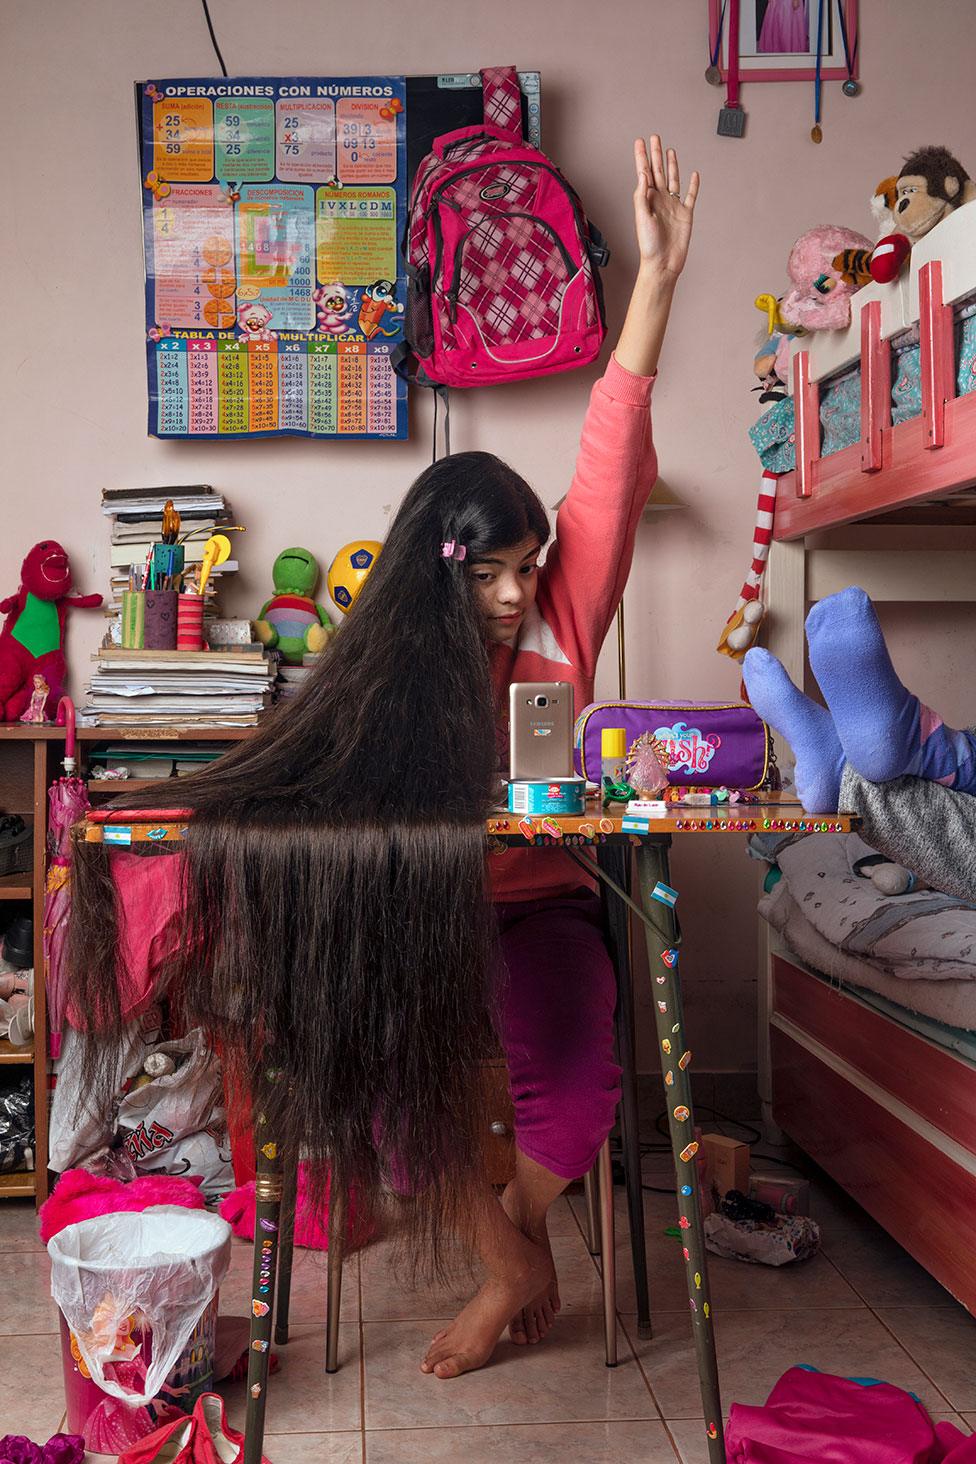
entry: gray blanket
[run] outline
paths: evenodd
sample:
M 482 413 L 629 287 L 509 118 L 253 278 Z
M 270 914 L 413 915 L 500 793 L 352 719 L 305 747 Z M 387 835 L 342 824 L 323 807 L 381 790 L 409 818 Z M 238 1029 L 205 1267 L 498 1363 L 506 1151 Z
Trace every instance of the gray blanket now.
M 858 815 L 864 840 L 892 861 L 907 866 L 935 889 L 968 901 L 976 900 L 976 795 L 958 793 L 933 782 L 907 776 L 879 784 L 866 781 L 847 764 L 841 785 L 840 808 Z

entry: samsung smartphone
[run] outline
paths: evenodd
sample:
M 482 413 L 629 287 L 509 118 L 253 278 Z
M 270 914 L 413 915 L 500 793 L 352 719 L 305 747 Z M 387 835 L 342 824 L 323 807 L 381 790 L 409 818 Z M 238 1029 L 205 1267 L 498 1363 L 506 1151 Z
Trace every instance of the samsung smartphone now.
M 574 698 L 572 685 L 567 682 L 514 682 L 510 686 L 510 780 L 531 781 L 570 777 L 574 775 L 573 739 L 574 721 Z

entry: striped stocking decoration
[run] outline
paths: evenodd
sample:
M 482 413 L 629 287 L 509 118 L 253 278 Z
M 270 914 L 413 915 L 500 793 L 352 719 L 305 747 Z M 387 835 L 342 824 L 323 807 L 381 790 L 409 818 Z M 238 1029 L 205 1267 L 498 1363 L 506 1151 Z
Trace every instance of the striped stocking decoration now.
M 717 648 L 720 653 L 740 661 L 757 638 L 764 611 L 760 592 L 773 531 L 778 475 L 765 469 L 762 475 L 753 534 L 752 560 L 735 608 L 724 629 Z

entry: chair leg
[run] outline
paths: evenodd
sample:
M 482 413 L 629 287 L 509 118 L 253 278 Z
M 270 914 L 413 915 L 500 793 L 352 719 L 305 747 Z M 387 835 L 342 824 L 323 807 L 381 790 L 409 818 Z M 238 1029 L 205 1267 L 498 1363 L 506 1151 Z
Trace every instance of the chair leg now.
M 257 1155 L 254 1252 L 243 1464 L 261 1464 L 263 1452 L 271 1328 L 274 1306 L 282 1189 L 281 1160 L 277 1144 L 269 1138 L 265 1114 L 259 1114 L 255 1129 L 255 1144 Z
M 586 1208 L 586 1232 L 585 1239 L 588 1251 L 593 1257 L 600 1252 L 600 1225 L 597 1172 L 595 1167 L 584 1176 L 584 1189 Z
M 338 1370 L 338 1350 L 344 1237 L 345 1229 L 345 1195 L 333 1174 L 330 1193 L 329 1220 L 329 1241 L 327 1271 L 327 1327 L 326 1374 L 335 1374 Z
M 601 1149 L 597 1166 L 599 1178 L 600 1216 L 600 1248 L 603 1291 L 606 1361 L 607 1367 L 616 1367 L 618 1359 L 617 1344 L 615 1253 L 615 1233 L 611 1155 L 609 1138 Z
M 621 1067 L 620 1128 L 628 1207 L 631 1249 L 636 1296 L 638 1337 L 648 1339 L 652 1334 L 648 1268 L 644 1222 L 643 1181 L 640 1144 L 634 996 L 630 944 L 630 919 L 627 906 L 601 881 L 601 898 L 607 943 L 615 968 L 617 983 L 615 1022 L 618 1059 Z M 631 850 L 607 844 L 597 849 L 598 865 L 623 888 L 629 888 L 631 871 Z
M 274 1338 L 276 1345 L 286 1345 L 289 1339 L 289 1318 L 294 1242 L 295 1213 L 297 1193 L 297 1162 L 285 1163 L 283 1170 L 283 1184 L 278 1272 L 278 1296 L 276 1309 Z

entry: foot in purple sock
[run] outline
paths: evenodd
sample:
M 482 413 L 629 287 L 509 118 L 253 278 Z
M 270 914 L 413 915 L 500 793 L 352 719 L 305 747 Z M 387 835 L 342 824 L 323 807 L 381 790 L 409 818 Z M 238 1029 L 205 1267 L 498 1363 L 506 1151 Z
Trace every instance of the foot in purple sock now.
M 743 664 L 743 676 L 750 701 L 756 712 L 788 742 L 796 759 L 795 774 L 797 793 L 807 813 L 832 813 L 838 806 L 844 754 L 829 712 L 806 696 L 794 684 L 777 658 L 763 648 L 753 648 L 746 654 Z
M 814 605 L 807 618 L 806 629 L 811 667 L 829 708 L 846 758 L 861 775 L 870 781 L 883 782 L 908 773 L 921 774 L 923 735 L 921 702 L 902 685 L 893 667 L 873 605 L 864 590 L 852 586 Z

